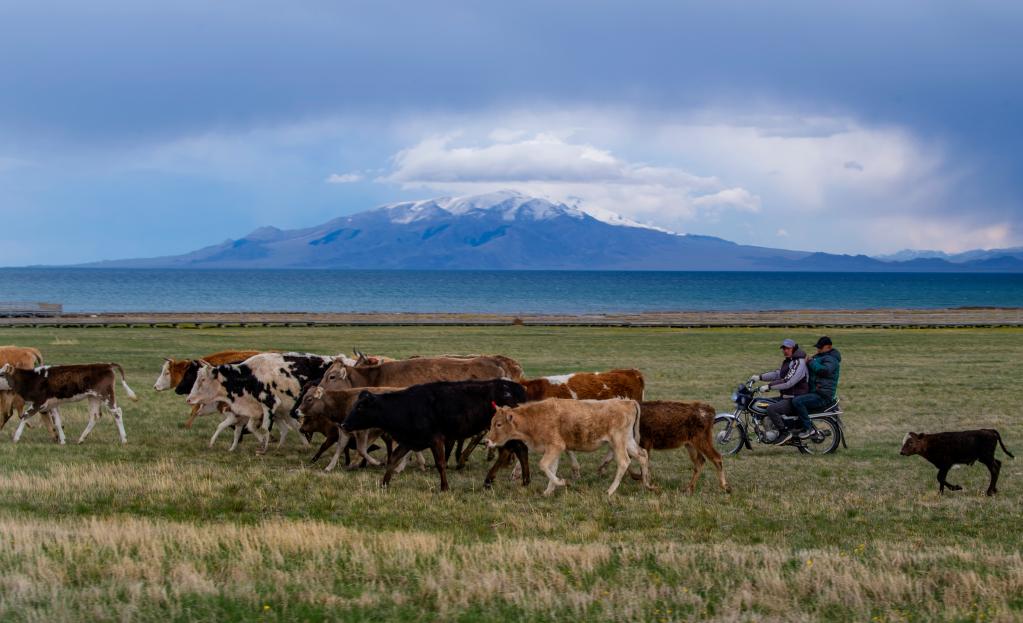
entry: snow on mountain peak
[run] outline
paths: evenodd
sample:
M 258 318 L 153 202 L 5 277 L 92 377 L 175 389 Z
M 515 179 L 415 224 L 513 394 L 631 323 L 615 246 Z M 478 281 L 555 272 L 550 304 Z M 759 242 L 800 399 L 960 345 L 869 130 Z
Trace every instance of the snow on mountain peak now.
M 603 208 L 583 207 L 526 195 L 516 191 L 506 190 L 477 195 L 442 198 L 389 204 L 379 208 L 387 213 L 391 223 L 405 224 L 446 214 L 455 215 L 466 215 L 475 212 L 500 212 L 504 220 L 528 219 L 538 221 L 551 219 L 563 216 L 580 219 L 588 216 L 597 220 L 611 225 L 649 229 L 671 234 L 676 233 L 666 229 L 640 223 Z

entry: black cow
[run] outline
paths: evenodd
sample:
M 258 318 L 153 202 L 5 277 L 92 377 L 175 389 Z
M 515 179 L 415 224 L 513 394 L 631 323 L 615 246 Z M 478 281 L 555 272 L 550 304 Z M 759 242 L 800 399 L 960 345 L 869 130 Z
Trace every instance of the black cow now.
M 990 473 L 990 479 L 987 495 L 997 494 L 996 484 L 1002 463 L 994 457 L 997 443 L 1010 458 L 1015 458 L 1006 448 L 997 430 L 991 429 L 974 430 L 928 434 L 910 432 L 906 436 L 900 454 L 904 456 L 919 454 L 938 468 L 939 493 L 943 493 L 946 487 L 956 492 L 963 487 L 946 482 L 946 477 L 952 466 L 958 464 L 971 465 L 977 460 L 987 467 Z
M 499 380 L 438 382 L 416 385 L 403 390 L 385 394 L 361 393 L 351 411 L 341 425 L 346 432 L 379 427 L 399 443 L 389 460 L 381 485 L 387 487 L 395 469 L 408 452 L 431 448 L 440 475 L 441 491 L 449 490 L 446 473 L 446 446 L 455 440 L 469 438 L 488 429 L 496 406 L 515 406 L 526 401 L 525 389 L 515 381 Z M 517 453 L 524 472 L 528 467 L 526 452 Z

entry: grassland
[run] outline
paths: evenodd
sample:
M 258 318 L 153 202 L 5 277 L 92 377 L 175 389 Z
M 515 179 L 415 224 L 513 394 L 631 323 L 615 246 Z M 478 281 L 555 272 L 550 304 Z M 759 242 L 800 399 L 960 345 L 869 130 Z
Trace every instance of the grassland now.
M 40 427 L 28 431 L 19 445 L 0 440 L 0 621 L 139 620 L 547 621 L 557 618 L 631 621 L 736 620 L 990 621 L 1023 619 L 1023 460 L 1004 460 L 999 497 L 984 497 L 987 473 L 980 465 L 955 471 L 950 478 L 966 490 L 939 498 L 933 468 L 917 457 L 899 457 L 898 448 L 905 431 L 999 427 L 1010 450 L 1023 452 L 1018 385 L 1023 375 L 1023 329 L 830 331 L 844 357 L 842 391 L 850 449 L 828 457 L 802 457 L 791 450 L 759 448 L 725 460 L 733 494 L 721 493 L 708 472 L 694 497 L 680 494 L 690 469 L 684 453 L 654 453 L 651 465 L 662 492 L 654 495 L 627 481 L 612 501 L 603 496 L 609 478 L 594 475 L 599 456 L 583 456 L 584 477 L 550 498 L 541 497 L 542 475 L 526 490 L 501 477 L 492 491 L 481 490 L 485 465 L 477 454 L 466 471 L 451 475 L 452 492 L 439 494 L 434 472 L 407 471 L 381 492 L 378 470 L 327 474 L 306 462 L 311 453 L 292 439 L 281 452 L 256 457 L 250 438 L 232 455 L 223 436 L 213 451 L 205 445 L 216 423 L 207 417 L 187 432 L 182 398 L 149 390 L 165 355 L 197 355 L 225 348 L 251 347 L 333 352 L 361 349 L 396 356 L 449 352 L 503 352 L 520 360 L 530 376 L 629 365 L 646 372 L 649 398 L 703 399 L 725 410 L 730 389 L 742 378 L 778 363 L 777 340 L 792 333 L 769 329 L 385 328 L 288 329 L 2 329 L 0 342 L 40 346 L 50 363 L 119 361 L 142 400 L 124 405 L 129 444 L 120 447 L 112 421 L 105 416 L 84 446 L 57 447 Z M 85 424 L 85 408 L 64 409 L 68 439 L 76 439 Z M 817 334 L 801 329 L 791 336 L 810 344 Z

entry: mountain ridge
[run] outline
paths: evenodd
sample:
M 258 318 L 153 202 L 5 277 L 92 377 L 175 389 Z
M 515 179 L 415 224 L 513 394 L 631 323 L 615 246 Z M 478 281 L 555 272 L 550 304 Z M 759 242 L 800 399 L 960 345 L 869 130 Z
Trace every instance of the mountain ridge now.
M 243 237 L 175 256 L 101 261 L 79 266 L 118 268 L 267 268 L 553 270 L 745 270 L 856 271 L 1023 272 L 1023 257 L 993 256 L 954 263 L 941 258 L 915 258 L 904 261 L 883 260 L 862 255 L 842 255 L 744 245 L 712 236 L 679 233 L 634 221 L 604 210 L 594 214 L 581 207 L 507 191 L 489 194 L 392 203 L 306 228 L 284 230 L 271 226 L 259 227 Z

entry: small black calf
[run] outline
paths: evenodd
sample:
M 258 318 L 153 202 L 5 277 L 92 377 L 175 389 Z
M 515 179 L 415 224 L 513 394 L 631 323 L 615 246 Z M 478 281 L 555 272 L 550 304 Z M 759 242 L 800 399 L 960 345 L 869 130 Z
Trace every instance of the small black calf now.
M 958 464 L 971 465 L 977 460 L 987 467 L 990 473 L 990 480 L 987 495 L 997 494 L 996 486 L 1001 465 L 1000 461 L 994 457 L 997 443 L 1010 458 L 1014 458 L 1004 445 L 998 431 L 991 429 L 976 430 L 936 433 L 937 434 L 908 433 L 904 441 L 900 454 L 904 456 L 919 454 L 938 468 L 939 493 L 943 493 L 946 487 L 956 492 L 963 487 L 946 482 L 946 477 L 952 466 Z

